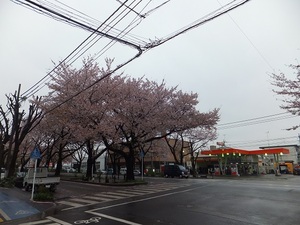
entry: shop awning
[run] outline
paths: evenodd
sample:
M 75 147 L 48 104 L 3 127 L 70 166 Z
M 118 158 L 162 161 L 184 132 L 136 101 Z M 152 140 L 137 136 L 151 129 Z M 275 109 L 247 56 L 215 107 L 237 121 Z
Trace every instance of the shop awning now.
M 255 150 L 245 150 L 234 148 L 224 148 L 222 149 L 206 150 L 202 150 L 201 153 L 203 155 L 215 155 L 228 154 L 226 153 L 232 154 L 251 155 L 257 155 L 276 154 L 290 154 L 289 149 L 283 148 L 270 148 Z

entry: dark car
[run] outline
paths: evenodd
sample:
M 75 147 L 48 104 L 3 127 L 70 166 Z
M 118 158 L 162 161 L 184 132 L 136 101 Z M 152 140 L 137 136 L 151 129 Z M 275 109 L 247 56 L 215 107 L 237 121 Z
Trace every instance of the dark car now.
M 293 174 L 296 175 L 300 175 L 300 166 L 298 165 L 299 166 L 295 166 L 293 170 Z
M 164 176 L 167 177 L 178 177 L 182 178 L 183 177 L 187 178 L 189 177 L 189 173 L 188 168 L 187 170 L 184 166 L 176 164 L 168 164 L 170 165 L 165 165 L 164 168 Z

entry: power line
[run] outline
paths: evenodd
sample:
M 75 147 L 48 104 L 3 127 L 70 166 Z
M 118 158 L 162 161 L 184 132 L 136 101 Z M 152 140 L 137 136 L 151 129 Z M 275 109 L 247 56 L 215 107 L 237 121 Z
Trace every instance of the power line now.
M 250 1 L 251 0 L 242 0 L 238 2 L 237 0 L 234 0 L 218 9 L 199 19 L 195 21 L 191 24 L 185 27 L 184 27 L 177 31 L 164 38 L 160 39 L 154 40 L 145 46 L 144 45 L 145 50 L 148 50 L 159 46 L 177 37 L 178 36 L 183 34 L 202 25 L 215 19 L 225 14 L 226 13 L 231 11 L 241 6 Z
M 88 40 L 93 34 L 97 34 L 110 39 L 114 41 L 117 41 L 126 45 L 133 47 L 138 50 L 138 53 L 133 57 L 124 63 L 116 67 L 116 68 L 106 75 L 97 80 L 87 88 L 79 92 L 72 97 L 74 97 L 91 87 L 103 79 L 122 67 L 141 55 L 145 51 L 158 46 L 184 33 L 216 18 L 244 4 L 251 0 L 245 0 L 238 3 L 234 4 L 238 0 L 233 0 L 232 2 L 221 8 L 215 11 L 204 18 L 195 22 L 191 25 L 162 40 L 152 42 L 142 47 L 125 40 L 109 34 L 107 32 L 103 32 L 99 31 L 100 28 L 108 19 L 103 23 L 96 29 L 81 22 L 75 20 L 45 6 L 43 6 L 30 0 L 23 0 L 27 3 L 22 2 L 19 0 L 14 0 L 20 3 L 39 12 L 55 18 L 55 19 L 59 18 L 63 21 L 81 27 L 90 31 L 93 33 L 83 42 L 70 54 L 52 70 L 43 79 L 48 76 L 72 55 L 75 51 L 79 49 L 82 44 Z M 38 86 L 40 82 L 31 88 L 31 90 L 40 90 Z M 110 18 L 129 0 L 127 0 L 108 18 Z M 28 92 L 23 93 L 27 95 L 24 96 L 26 97 L 33 94 Z M 56 108 L 70 100 L 69 99 L 55 107 Z M 133 8 L 128 7 L 132 11 Z
M 249 119 L 233 122 L 226 123 L 217 125 L 219 131 L 220 130 L 235 128 L 253 125 L 257 125 L 258 124 L 271 122 L 280 120 L 294 118 L 299 116 L 295 115 L 292 115 L 288 112 L 284 112 L 286 113 L 281 113 L 270 115 L 260 117 Z
M 228 12 L 227 14 L 228 16 L 231 20 L 236 26 L 239 30 L 241 32 L 251 45 L 253 47 L 263 60 L 270 68 L 270 69 L 274 71 L 274 69 L 266 58 L 254 44 L 248 36 L 238 24 Z M 219 1 L 219 0 L 216 1 L 219 3 L 222 7 L 222 5 Z
M 290 136 L 288 137 L 280 137 L 269 139 L 270 138 L 264 139 L 252 140 L 238 141 L 234 141 L 226 140 L 226 146 L 238 148 L 257 148 L 260 146 L 266 146 L 285 145 L 291 144 L 293 145 L 298 144 L 298 136 Z
M 253 118 L 252 119 L 240 120 L 241 121 L 232 122 L 221 124 L 218 126 L 223 126 L 235 124 L 240 123 L 247 122 L 255 120 L 259 120 L 262 119 L 276 116 L 290 114 L 287 112 L 283 112 L 285 113 L 279 113 L 265 116 Z
M 140 47 L 124 40 L 115 37 L 100 31 L 99 30 L 102 26 L 114 16 L 122 7 L 122 5 L 119 7 L 96 29 L 95 29 L 72 19 L 70 19 L 71 22 L 77 24 L 77 25 L 89 30 L 93 32 L 66 57 L 56 66 L 48 73 L 34 85 L 22 94 L 23 97 L 27 98 L 32 95 L 36 93 L 47 84 L 42 85 L 41 87 L 41 83 L 53 73 L 62 63 L 67 61 L 69 58 L 74 57 L 74 55 L 78 54 L 78 50 L 82 50 L 82 46 L 85 47 L 88 45 L 83 46 L 84 42 L 85 43 L 95 34 L 104 36 L 111 39 L 115 41 L 117 41 L 135 48 L 136 49 L 141 53 L 141 51 Z M 54 13 L 54 15 L 58 16 L 65 19 L 65 20 L 69 21 L 70 20 L 66 16 L 38 4 L 30 0 L 26 0 L 25 1 L 31 3 L 29 4 L 33 4 L 33 6 L 29 5 L 29 6 L 35 8 L 33 7 L 37 7 L 49 13 Z M 21 2 L 21 3 L 26 5 L 27 7 L 28 5 L 22 2 Z M 123 3 L 125 4 L 128 0 Z M 78 59 L 79 57 L 75 58 Z

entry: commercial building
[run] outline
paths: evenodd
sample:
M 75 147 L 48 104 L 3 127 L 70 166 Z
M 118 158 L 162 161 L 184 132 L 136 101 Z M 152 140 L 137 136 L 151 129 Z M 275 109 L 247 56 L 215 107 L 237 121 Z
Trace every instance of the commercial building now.
M 253 175 L 269 173 L 281 174 L 282 173 L 292 173 L 293 169 L 293 165 L 298 163 L 299 151 L 295 147 L 297 146 L 272 146 L 274 147 L 269 146 L 267 147 L 262 147 L 258 150 L 247 150 L 239 149 L 235 148 L 223 147 L 216 149 L 207 150 L 201 151 L 201 157 L 199 157 L 198 163 L 199 173 L 206 173 L 210 168 L 214 169 L 215 175 L 231 175 L 235 176 L 246 175 Z

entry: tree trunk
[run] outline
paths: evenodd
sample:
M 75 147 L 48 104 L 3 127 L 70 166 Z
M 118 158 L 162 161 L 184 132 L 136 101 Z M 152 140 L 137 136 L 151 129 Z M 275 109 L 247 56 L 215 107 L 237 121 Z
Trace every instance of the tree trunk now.
M 60 148 L 58 152 L 58 157 L 57 164 L 55 172 L 55 176 L 60 176 L 60 173 L 62 169 L 62 159 L 63 161 L 62 156 L 62 149 Z
M 93 162 L 93 145 L 90 140 L 88 140 L 86 141 L 87 151 L 88 156 L 87 163 L 87 167 L 86 176 L 89 180 L 90 179 L 92 178 Z
M 128 154 L 125 158 L 126 162 L 126 169 L 127 167 L 126 176 L 126 181 L 133 181 L 134 179 L 134 172 L 133 174 L 134 169 L 135 159 L 134 154 L 134 150 L 130 149 Z

